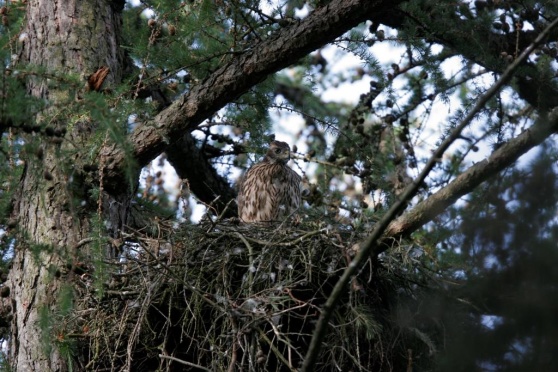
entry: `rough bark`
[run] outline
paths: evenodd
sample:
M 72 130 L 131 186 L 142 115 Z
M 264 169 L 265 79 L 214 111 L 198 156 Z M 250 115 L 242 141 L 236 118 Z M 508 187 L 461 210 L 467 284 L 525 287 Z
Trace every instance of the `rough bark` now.
M 28 156 L 15 204 L 13 217 L 18 223 L 19 234 L 9 280 L 14 314 L 10 351 L 10 364 L 14 371 L 63 371 L 68 368 L 66 356 L 61 355 L 56 343 L 64 341 L 55 323 L 61 289 L 71 278 L 71 268 L 82 255 L 76 248 L 81 240 L 90 236 L 90 225 L 87 213 L 79 213 L 82 185 L 73 168 L 72 159 L 65 159 L 63 153 L 76 153 L 71 141 L 55 141 L 45 136 L 30 137 L 26 140 L 42 148 L 42 156 Z M 120 81 L 124 57 L 118 46 L 117 37 L 121 23 L 120 14 L 105 0 L 32 0 L 27 3 L 27 16 L 24 30 L 27 34 L 26 42 L 19 58 L 22 63 L 39 66 L 51 73 L 61 74 L 82 74 L 84 80 L 102 66 L 109 67 L 109 73 L 104 84 L 113 84 Z M 35 78 L 28 81 L 29 94 L 48 102 L 49 106 L 38 120 L 54 112 L 57 104 L 70 98 L 66 90 L 57 90 L 43 78 Z M 49 121 L 49 125 L 62 129 L 66 129 L 66 118 L 60 115 Z M 78 133 L 66 133 L 67 138 L 77 139 Z

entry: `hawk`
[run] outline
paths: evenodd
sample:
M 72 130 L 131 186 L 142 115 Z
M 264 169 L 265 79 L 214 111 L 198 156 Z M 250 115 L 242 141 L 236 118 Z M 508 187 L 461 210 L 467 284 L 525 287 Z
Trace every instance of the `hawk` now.
M 266 154 L 262 161 L 252 166 L 240 179 L 237 201 L 239 218 L 244 222 L 267 222 L 283 220 L 295 212 L 301 204 L 301 177 L 286 164 L 290 159 L 290 148 L 287 143 L 279 141 L 272 141 Z

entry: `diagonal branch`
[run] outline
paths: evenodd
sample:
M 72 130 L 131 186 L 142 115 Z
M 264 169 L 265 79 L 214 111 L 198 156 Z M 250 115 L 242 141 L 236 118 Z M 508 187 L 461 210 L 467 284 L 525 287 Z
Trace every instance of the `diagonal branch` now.
M 187 132 L 181 136 L 179 141 L 173 143 L 166 149 L 167 157 L 170 163 L 175 169 L 181 178 L 189 180 L 190 189 L 197 198 L 208 205 L 212 203 L 216 210 L 220 212 L 224 210 L 229 201 L 236 196 L 233 189 L 225 178 L 219 175 L 213 166 L 206 158 L 201 150 L 196 146 L 196 142 L 191 133 Z M 226 212 L 226 217 L 231 217 L 236 215 L 236 208 L 229 208 Z
M 432 220 L 461 197 L 467 194 L 487 179 L 511 165 L 522 155 L 531 149 L 540 144 L 552 134 L 558 133 L 558 109 L 554 111 L 546 117 L 541 118 L 531 127 L 515 138 L 502 145 L 488 158 L 472 166 L 457 177 L 449 184 L 425 200 L 417 204 L 413 209 L 391 222 L 384 233 L 384 238 L 397 238 L 401 236 L 408 235 Z M 377 255 L 388 249 L 387 245 L 379 244 L 374 251 L 373 255 Z
M 373 14 L 397 5 L 401 0 L 396 1 L 380 0 L 375 1 L 365 0 L 333 0 L 329 4 L 317 9 L 302 21 L 295 21 L 290 26 L 280 29 L 267 39 L 257 43 L 253 47 L 241 52 L 231 60 L 213 73 L 209 77 L 156 116 L 154 120 L 139 127 L 129 136 L 134 158 L 139 166 L 144 166 L 159 154 L 164 151 L 169 144 L 185 132 L 195 129 L 198 125 L 232 100 L 238 97 L 273 73 L 292 64 L 312 51 L 326 44 L 367 19 Z M 107 160 L 104 177 L 107 188 L 118 187 L 122 184 L 126 159 L 125 152 L 115 146 L 102 148 L 100 156 Z
M 526 48 L 521 54 L 506 70 L 498 80 L 477 102 L 473 108 L 436 150 L 418 177 L 403 193 L 400 198 L 386 213 L 381 220 L 377 223 L 369 236 L 359 244 L 360 251 L 345 270 L 333 289 L 331 294 L 324 305 L 312 337 L 310 345 L 302 367 L 302 372 L 313 370 L 321 348 L 322 341 L 326 332 L 335 307 L 351 279 L 371 255 L 376 254 L 388 248 L 383 247 L 379 248 L 381 240 L 388 226 L 394 218 L 414 196 L 430 172 L 444 153 L 455 140 L 459 138 L 461 132 L 474 118 L 485 105 L 508 81 L 512 77 L 514 72 L 544 39 L 558 23 L 557 17 L 544 31 L 540 33 L 533 43 Z

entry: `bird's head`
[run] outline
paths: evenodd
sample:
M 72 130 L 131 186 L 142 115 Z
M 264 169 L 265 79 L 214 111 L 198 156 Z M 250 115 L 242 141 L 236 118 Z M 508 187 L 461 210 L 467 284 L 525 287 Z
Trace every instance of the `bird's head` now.
M 277 141 L 272 141 L 266 154 L 266 160 L 271 163 L 277 163 L 286 164 L 290 159 L 290 149 L 289 145 L 285 142 Z

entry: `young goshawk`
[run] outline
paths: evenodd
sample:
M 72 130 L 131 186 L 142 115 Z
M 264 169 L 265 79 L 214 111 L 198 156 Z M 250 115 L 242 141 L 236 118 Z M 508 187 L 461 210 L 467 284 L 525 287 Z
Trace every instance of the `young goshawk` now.
M 287 163 L 290 159 L 290 148 L 287 143 L 279 141 L 272 141 L 266 154 L 262 161 L 252 166 L 241 178 L 239 182 L 237 202 L 239 218 L 244 222 L 265 222 L 282 221 L 294 214 L 301 204 L 301 178 L 295 171 L 288 167 Z

